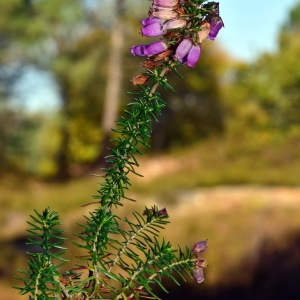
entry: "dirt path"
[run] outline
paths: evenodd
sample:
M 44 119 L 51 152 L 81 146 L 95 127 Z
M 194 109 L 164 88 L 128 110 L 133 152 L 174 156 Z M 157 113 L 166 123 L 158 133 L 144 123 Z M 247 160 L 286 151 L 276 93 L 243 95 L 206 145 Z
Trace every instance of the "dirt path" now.
M 276 186 L 272 187 L 260 186 L 216 186 L 218 187 L 206 188 L 199 188 L 194 190 L 183 192 L 178 196 L 179 203 L 185 204 L 201 205 L 205 203 L 206 205 L 220 209 L 229 209 L 242 202 L 255 200 L 267 204 L 274 206 L 291 206 L 300 207 L 300 187 L 292 187 Z

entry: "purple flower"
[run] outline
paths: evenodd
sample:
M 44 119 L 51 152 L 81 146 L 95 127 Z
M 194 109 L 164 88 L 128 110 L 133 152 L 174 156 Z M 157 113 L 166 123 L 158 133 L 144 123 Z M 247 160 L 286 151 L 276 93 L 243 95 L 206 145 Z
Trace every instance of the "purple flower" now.
M 131 54 L 135 56 L 146 56 L 145 51 L 145 50 L 147 46 L 148 45 L 140 45 L 136 46 L 132 46 L 131 49 Z
M 167 212 L 166 208 L 165 208 L 158 210 L 156 208 L 152 208 L 150 209 L 146 208 L 143 214 L 143 215 L 150 216 L 148 215 L 153 216 L 155 216 L 163 218 L 167 217 L 165 218 L 168 218 L 169 217 Z M 149 76 L 148 77 L 149 79 Z
M 207 265 L 207 264 L 206 260 L 200 258 L 196 261 L 195 266 L 193 272 L 193 276 L 197 283 L 202 283 L 204 280 L 204 276 L 203 267 L 204 269 Z
M 157 212 L 158 217 L 159 216 L 163 216 L 168 217 L 168 214 L 166 208 L 164 208 L 162 209 L 158 211 Z
M 184 4 L 191 3 L 191 0 L 152 0 L 152 6 L 149 12 L 149 17 L 145 19 L 141 20 L 142 25 L 141 32 L 142 35 L 152 37 L 163 35 L 164 40 L 160 40 L 148 45 L 140 45 L 131 47 L 131 54 L 139 56 L 148 56 L 157 55 L 154 59 L 161 55 L 165 55 L 160 60 L 172 55 L 177 61 L 190 67 L 194 67 L 198 60 L 201 54 L 201 43 L 207 38 L 214 40 L 220 30 L 224 25 L 219 13 L 219 2 L 210 2 L 200 6 L 207 10 L 208 15 L 203 16 L 199 21 L 199 28 L 190 27 L 186 28 L 193 18 L 198 20 L 200 16 L 190 16 L 189 12 Z M 171 42 L 172 47 L 169 47 L 169 42 Z M 174 45 L 174 41 L 179 41 Z M 166 50 L 170 52 L 168 54 Z
M 192 40 L 186 38 L 181 41 L 176 50 L 174 57 L 179 61 L 182 63 L 184 63 L 186 61 L 186 57 L 188 54 L 193 45 Z
M 194 278 L 197 282 L 198 283 L 202 283 L 204 280 L 204 275 L 203 268 L 195 268 L 193 276 Z
M 160 19 L 153 17 L 149 17 L 145 19 L 143 19 L 140 21 L 143 26 L 146 26 L 154 23 L 158 23 L 162 24 L 162 21 Z
M 189 52 L 187 56 L 186 62 L 187 66 L 192 67 L 194 67 L 199 58 L 201 53 L 201 49 L 200 45 L 196 44 L 198 45 L 193 45 Z
M 162 28 L 162 21 L 158 19 L 156 19 L 160 21 L 158 22 L 154 22 L 148 25 L 144 26 L 141 30 L 141 34 L 144 36 L 154 37 L 157 36 L 164 34 L 164 30 Z M 157 18 L 152 18 L 155 19 Z
M 193 249 L 192 250 L 193 253 L 195 257 L 199 257 L 200 254 L 206 250 L 207 246 L 207 240 L 203 240 L 205 241 L 200 241 L 194 245 Z
M 146 51 L 145 51 L 147 56 L 152 55 L 158 54 L 166 50 L 168 47 L 167 43 L 162 40 L 161 40 L 154 42 L 146 47 Z
M 143 27 L 141 30 L 142 35 L 152 37 L 161 35 L 165 33 L 165 31 L 163 28 L 163 22 L 161 19 L 154 17 L 148 17 L 148 18 L 141 20 L 141 25 L 142 23 Z
M 167 43 L 162 40 L 158 40 L 160 41 L 156 41 L 151 44 L 147 45 L 143 45 L 133 46 L 131 48 L 131 54 L 135 55 L 136 56 L 149 56 L 158 54 L 166 50 L 168 47 Z
M 179 61 L 182 63 L 186 63 L 189 67 L 194 67 L 200 56 L 201 52 L 201 47 L 199 44 L 193 45 L 193 43 L 191 39 L 183 39 L 178 46 L 175 53 L 174 57 Z
M 208 39 L 209 38 L 212 40 L 214 40 L 216 37 L 219 31 L 224 25 L 222 19 L 219 17 L 213 17 L 210 21 L 210 31 L 208 35 Z
M 214 6 L 212 10 L 212 13 L 217 16 L 219 16 L 219 4 L 220 3 L 216 2 L 215 1 Z
M 193 248 L 192 251 L 196 259 L 193 275 L 194 279 L 198 282 L 196 283 L 202 283 L 204 280 L 204 275 L 203 268 L 206 267 L 207 263 L 206 260 L 202 259 L 200 256 L 200 254 L 206 250 L 207 246 L 207 241 L 201 241 L 197 243 L 196 243 Z

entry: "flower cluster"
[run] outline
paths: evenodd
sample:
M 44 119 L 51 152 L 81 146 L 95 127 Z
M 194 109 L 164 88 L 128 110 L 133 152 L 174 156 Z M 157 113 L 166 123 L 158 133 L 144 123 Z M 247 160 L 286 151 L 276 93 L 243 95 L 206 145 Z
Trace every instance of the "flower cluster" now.
M 196 259 L 193 277 L 198 283 L 202 283 L 204 281 L 204 277 L 203 268 L 206 267 L 207 263 L 206 260 L 200 257 L 200 254 L 206 250 L 207 246 L 207 241 L 201 241 L 194 245 L 192 252 L 194 256 Z
M 208 38 L 214 40 L 220 30 L 224 25 L 219 13 L 219 3 L 215 2 L 210 2 L 199 5 L 196 0 L 152 0 L 152 5 L 149 11 L 148 18 L 142 20 L 141 35 L 151 37 L 161 36 L 161 39 L 147 45 L 132 46 L 131 53 L 137 56 L 144 56 L 156 62 L 160 59 L 154 58 L 158 55 L 164 54 L 161 59 L 171 61 L 176 63 L 185 64 L 190 67 L 194 67 L 200 56 L 201 52 L 201 45 L 204 39 Z M 153 64 L 154 68 L 157 63 Z

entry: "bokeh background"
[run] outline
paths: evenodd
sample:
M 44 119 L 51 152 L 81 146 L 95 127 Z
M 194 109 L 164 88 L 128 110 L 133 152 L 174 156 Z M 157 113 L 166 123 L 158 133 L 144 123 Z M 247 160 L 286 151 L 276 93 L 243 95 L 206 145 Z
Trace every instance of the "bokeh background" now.
M 160 294 L 163 299 L 299 299 L 300 291 L 300 8 L 300 1 L 254 1 L 220 0 L 220 9 L 225 25 L 214 42 L 208 40 L 203 43 L 201 58 L 194 69 L 182 68 L 183 80 L 171 73 L 169 79 L 177 93 L 161 91 L 168 105 L 163 112 L 159 123 L 155 124 L 151 146 L 140 159 L 140 171 L 145 178 L 132 178 L 133 186 L 128 194 L 139 201 L 135 204 L 129 203 L 119 212 L 126 216 L 132 210 L 155 204 L 168 209 L 171 223 L 163 234 L 174 243 L 191 246 L 200 239 L 208 239 L 209 247 L 204 256 L 209 264 L 205 270 L 206 282 L 200 286 L 190 281 L 179 287 L 169 285 L 170 294 Z M 126 91 L 135 91 L 129 80 L 141 71 L 138 65 L 141 59 L 130 55 L 130 45 L 150 42 L 139 34 L 140 19 L 146 17 L 150 1 L 142 0 L 0 0 L 0 260 L 0 280 L 1 300 L 24 299 L 10 286 L 16 284 L 16 270 L 26 268 L 26 221 L 34 209 L 41 210 L 49 206 L 60 213 L 70 249 L 69 258 L 76 254 L 72 245 L 73 234 L 77 229 L 76 224 L 89 207 L 82 208 L 97 192 L 99 178 L 89 174 L 99 174 L 111 135 L 110 129 L 130 98 Z

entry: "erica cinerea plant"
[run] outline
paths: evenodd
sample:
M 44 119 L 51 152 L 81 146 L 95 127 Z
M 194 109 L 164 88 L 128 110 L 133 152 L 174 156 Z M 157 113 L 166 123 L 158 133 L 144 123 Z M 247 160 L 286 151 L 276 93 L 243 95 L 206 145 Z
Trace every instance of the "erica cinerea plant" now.
M 58 214 L 47 208 L 42 214 L 36 211 L 28 223 L 30 227 L 28 231 L 29 243 L 40 246 L 42 250 L 38 253 L 29 253 L 30 257 L 28 269 L 20 272 L 25 276 L 21 279 L 24 283 L 24 287 L 18 287 L 21 294 L 29 294 L 29 299 L 138 299 L 145 298 L 159 299 L 152 288 L 159 287 L 166 292 L 163 277 L 169 278 L 178 284 L 180 279 L 193 278 L 199 283 L 204 281 L 203 269 L 207 263 L 201 256 L 207 246 L 207 241 L 198 241 L 192 249 L 179 247 L 175 248 L 159 234 L 169 222 L 166 208 L 146 207 L 143 212 L 134 211 L 131 216 L 124 219 L 118 218 L 118 207 L 124 205 L 127 200 L 133 201 L 125 194 L 131 185 L 129 177 L 131 173 L 139 175 L 136 169 L 139 165 L 136 156 L 141 153 L 140 146 L 149 146 L 153 120 L 157 120 L 165 104 L 156 90 L 160 87 L 173 91 L 166 78 L 167 73 L 173 71 L 179 75 L 178 67 L 184 64 L 192 68 L 200 58 L 202 43 L 206 38 L 213 40 L 224 25 L 219 15 L 219 3 L 198 0 L 153 0 L 147 18 L 142 20 L 141 35 L 150 37 L 157 36 L 158 40 L 150 44 L 132 46 L 131 51 L 133 55 L 145 57 L 145 61 L 141 63 L 146 71 L 132 79 L 132 84 L 139 86 L 139 91 L 132 93 L 134 99 L 125 107 L 123 116 L 119 120 L 115 129 L 117 138 L 112 141 L 114 145 L 106 159 L 108 167 L 103 170 L 102 181 L 94 203 L 96 208 L 85 217 L 86 222 L 80 225 L 83 230 L 75 235 L 79 238 L 74 244 L 85 251 L 86 255 L 79 257 L 81 262 L 63 274 L 59 271 L 66 260 L 62 257 L 66 250 L 63 245 L 62 231 L 58 228 L 60 224 Z

